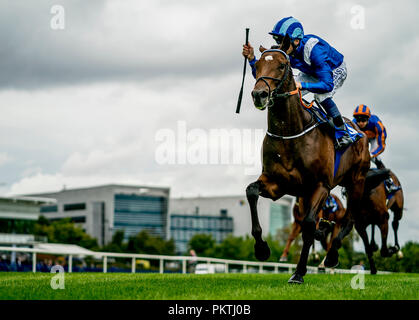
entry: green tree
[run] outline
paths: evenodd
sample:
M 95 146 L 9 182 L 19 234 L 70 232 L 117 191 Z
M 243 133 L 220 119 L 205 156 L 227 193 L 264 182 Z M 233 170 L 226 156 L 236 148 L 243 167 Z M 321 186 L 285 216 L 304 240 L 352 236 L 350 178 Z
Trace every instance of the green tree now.
M 98 248 L 97 240 L 89 235 L 79 227 L 75 226 L 74 222 L 71 221 L 71 218 L 66 218 L 51 222 L 46 219 L 41 215 L 34 227 L 34 234 L 41 236 L 46 236 L 49 242 L 54 243 L 58 243 L 75 244 L 83 247 L 88 249 L 97 250 Z
M 175 255 L 175 246 L 173 238 L 167 241 L 160 237 L 151 235 L 147 230 L 143 230 L 136 235 L 129 238 L 127 246 L 127 252 L 138 253 L 154 254 L 169 255 Z
M 215 241 L 212 236 L 211 234 L 196 234 L 189 240 L 188 245 L 189 249 L 191 249 L 195 250 L 195 251 L 198 256 L 205 256 L 206 251 L 207 253 L 215 247 Z
M 126 251 L 127 247 L 126 243 L 124 243 L 124 234 L 125 234 L 124 230 L 116 230 L 113 235 L 111 242 L 105 245 L 101 248 L 101 251 L 110 252 L 117 252 L 121 253 Z

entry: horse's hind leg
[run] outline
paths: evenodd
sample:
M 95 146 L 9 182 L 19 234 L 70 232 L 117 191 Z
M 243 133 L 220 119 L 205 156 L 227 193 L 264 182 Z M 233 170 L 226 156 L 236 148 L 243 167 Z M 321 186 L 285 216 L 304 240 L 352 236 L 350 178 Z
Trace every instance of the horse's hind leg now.
M 399 207 L 394 208 L 393 206 L 392 211 L 394 212 L 394 216 L 392 224 L 392 226 L 394 233 L 395 242 L 395 246 L 397 249 L 398 252 L 400 250 L 400 246 L 398 240 L 398 232 L 399 222 L 402 216 L 402 213 L 403 209 Z
M 363 241 L 365 247 L 365 251 L 369 261 L 370 265 L 371 274 L 376 274 L 377 272 L 373 258 L 373 253 L 370 246 L 368 239 L 368 237 L 365 226 L 358 223 L 357 224 L 356 222 L 355 227 L 358 233 Z
M 317 214 L 327 197 L 329 193 L 328 189 L 321 185 L 319 185 L 315 190 L 313 194 L 310 198 L 304 198 L 304 205 L 303 209 L 306 214 L 305 215 L 302 225 L 302 230 L 303 246 L 298 264 L 295 272 L 289 280 L 288 283 L 296 283 L 300 284 L 303 283 L 303 277 L 307 271 L 307 263 L 310 249 L 313 244 L 314 240 L 314 235 L 316 228 L 316 223 L 315 219 Z
M 382 223 L 379 226 L 381 233 L 382 244 L 380 252 L 382 257 L 389 257 L 398 251 L 396 249 L 395 247 L 388 248 L 387 246 L 388 228 L 388 224 L 389 216 L 388 212 L 384 212 L 386 213 L 382 213 L 383 219 Z
M 251 233 L 254 238 L 256 242 L 254 247 L 255 249 L 255 257 L 260 261 L 264 261 L 268 259 L 270 255 L 270 250 L 267 242 L 262 239 L 262 229 L 259 222 L 257 210 L 257 202 L 260 194 L 265 197 L 269 197 L 275 200 L 283 196 L 279 194 L 279 189 L 276 184 L 275 186 L 266 184 L 267 179 L 262 175 L 258 180 L 252 183 L 247 187 L 246 192 L 247 199 L 249 203 L 251 213 L 252 229 Z
M 348 218 L 342 223 L 342 227 L 337 237 L 332 240 L 332 244 L 326 256 L 324 263 L 325 267 L 334 268 L 339 264 L 338 259 L 339 256 L 338 251 L 342 244 L 342 240 L 350 233 L 354 225 L 355 221 L 355 214 L 359 220 L 359 213 L 361 208 L 360 204 L 361 204 L 362 195 L 364 188 L 365 178 L 359 178 L 351 187 L 347 187 L 348 197 L 346 214 Z

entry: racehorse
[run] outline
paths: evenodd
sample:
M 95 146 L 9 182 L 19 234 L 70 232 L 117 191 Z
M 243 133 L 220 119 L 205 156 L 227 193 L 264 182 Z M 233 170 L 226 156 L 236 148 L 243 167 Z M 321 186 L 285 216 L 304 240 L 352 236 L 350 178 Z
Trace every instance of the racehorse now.
M 370 245 L 373 251 L 379 250 L 374 238 L 374 229 L 376 224 L 381 232 L 381 237 L 382 243 L 380 252 L 382 257 L 389 257 L 401 250 L 398 241 L 398 237 L 397 233 L 400 219 L 402 218 L 404 202 L 403 190 L 397 177 L 394 173 L 390 171 L 390 175 L 396 186 L 400 187 L 400 189 L 393 193 L 388 200 L 385 186 L 383 181 L 367 195 L 363 198 L 362 211 L 362 215 L 366 215 L 366 227 L 371 224 L 371 241 Z M 392 225 L 394 233 L 395 245 L 389 248 L 387 247 L 387 243 L 389 215 L 388 210 L 391 210 L 394 214 Z
M 298 197 L 301 209 L 304 214 L 302 225 L 303 246 L 296 270 L 288 282 L 301 284 L 306 273 L 309 250 L 313 243 L 316 224 L 315 220 L 318 212 L 323 205 L 331 189 L 338 185 L 344 186 L 348 193 L 347 213 L 350 218 L 333 241 L 324 264 L 329 267 L 335 267 L 338 263 L 338 250 L 344 237 L 351 231 L 359 211 L 367 172 L 370 166 L 370 158 L 367 139 L 365 135 L 342 152 L 339 165 L 335 173 L 335 157 L 334 136 L 314 123 L 312 114 L 303 105 L 300 92 L 296 87 L 289 60 L 290 39 L 287 35 L 280 46 L 275 46 L 268 50 L 261 47 L 261 58 L 256 63 L 256 81 L 252 94 L 255 107 L 262 110 L 268 108 L 267 116 L 268 130 L 263 142 L 262 151 L 262 172 L 258 179 L 245 189 L 250 208 L 252 224 L 252 235 L 255 240 L 255 255 L 258 260 L 265 261 L 270 257 L 270 248 L 262 238 L 262 230 L 258 219 L 257 204 L 259 196 L 276 200 L 287 194 Z M 347 119 L 344 120 L 360 133 L 359 128 Z
M 322 207 L 317 216 L 316 223 L 315 239 L 319 241 L 324 249 L 327 251 L 330 249 L 333 239 L 337 236 L 346 217 L 346 210 L 337 195 L 331 194 L 337 203 L 338 208 L 336 212 L 325 212 Z M 293 213 L 294 221 L 285 247 L 280 259 L 281 263 L 287 261 L 289 250 L 292 243 L 301 232 L 304 215 L 299 209 L 300 205 L 296 202 L 293 208 Z M 331 234 L 329 241 L 328 239 L 328 235 Z M 314 250 L 314 243 L 313 248 Z

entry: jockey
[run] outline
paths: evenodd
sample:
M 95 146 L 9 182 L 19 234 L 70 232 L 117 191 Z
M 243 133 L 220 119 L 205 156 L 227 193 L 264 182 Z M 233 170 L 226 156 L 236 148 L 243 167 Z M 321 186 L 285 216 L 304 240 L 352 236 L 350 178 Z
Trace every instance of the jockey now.
M 302 96 L 313 91 L 315 100 L 326 110 L 329 116 L 333 118 L 333 123 L 341 133 L 342 136 L 336 140 L 335 145 L 336 149 L 344 149 L 351 144 L 360 138 L 360 136 L 351 137 L 338 109 L 332 98 L 337 89 L 341 87 L 347 76 L 347 70 L 343 55 L 325 41 L 319 37 L 314 35 L 304 35 L 303 27 L 299 21 L 292 17 L 288 17 L 280 20 L 270 33 L 279 46 L 287 33 L 291 40 L 291 46 L 287 53 L 289 54 L 291 66 L 301 71 L 295 79 L 297 88 L 302 89 Z M 257 60 L 254 54 L 254 48 L 249 44 L 243 46 L 243 50 L 242 54 L 247 58 L 252 69 L 253 76 L 256 77 L 256 69 L 255 64 Z
M 371 161 L 380 169 L 385 167 L 379 155 L 384 152 L 386 145 L 385 143 L 387 136 L 386 130 L 381 120 L 375 115 L 371 114 L 370 108 L 367 105 L 361 104 L 354 109 L 353 115 L 354 117 L 353 122 L 358 125 L 361 130 L 367 135 L 370 145 Z M 391 177 L 385 180 L 388 193 L 396 191 L 399 189 L 394 183 Z

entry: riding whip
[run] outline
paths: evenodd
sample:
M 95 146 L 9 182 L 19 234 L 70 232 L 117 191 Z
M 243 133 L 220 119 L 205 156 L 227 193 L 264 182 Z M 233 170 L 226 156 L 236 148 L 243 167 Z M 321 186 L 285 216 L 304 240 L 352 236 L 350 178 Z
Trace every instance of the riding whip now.
M 244 60 L 243 75 L 241 87 L 238 99 L 238 101 L 236 109 L 236 113 L 239 113 L 240 111 L 241 103 L 242 99 L 244 82 L 245 78 L 247 61 L 247 57 L 245 57 Z M 246 45 L 248 45 L 249 28 L 246 28 Z

